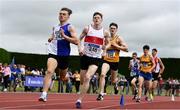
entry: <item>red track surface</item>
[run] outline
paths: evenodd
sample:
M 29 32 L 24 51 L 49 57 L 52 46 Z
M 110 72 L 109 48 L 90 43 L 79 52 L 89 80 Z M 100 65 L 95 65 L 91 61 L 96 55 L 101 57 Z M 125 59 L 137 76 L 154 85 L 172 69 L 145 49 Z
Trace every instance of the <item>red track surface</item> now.
M 49 94 L 48 97 L 48 101 L 46 102 L 40 102 L 38 101 L 39 95 L 41 93 L 0 93 L 0 110 L 3 109 L 3 110 L 12 109 L 58 109 L 75 109 L 75 102 L 78 97 L 78 95 L 76 94 Z M 148 102 L 144 100 L 141 101 L 141 103 L 137 103 L 134 101 L 132 101 L 130 96 L 124 96 L 125 100 L 125 104 L 123 107 L 119 105 L 120 100 L 120 96 L 116 95 L 109 95 L 105 96 L 103 101 L 96 101 L 96 96 L 98 95 L 86 95 L 84 99 L 82 105 L 82 109 L 157 109 L 180 109 L 180 97 L 175 97 L 175 101 L 173 102 L 169 99 L 172 99 L 170 97 L 160 96 L 155 97 L 154 101 L 152 102 Z

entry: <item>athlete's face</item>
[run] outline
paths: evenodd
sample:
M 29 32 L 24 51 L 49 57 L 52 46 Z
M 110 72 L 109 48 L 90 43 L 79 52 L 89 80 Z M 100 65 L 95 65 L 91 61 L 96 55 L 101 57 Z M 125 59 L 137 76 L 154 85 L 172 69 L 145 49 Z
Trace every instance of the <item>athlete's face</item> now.
M 68 20 L 70 16 L 67 11 L 62 10 L 62 11 L 59 12 L 59 20 L 60 22 L 64 22 Z
M 143 50 L 145 55 L 147 55 L 149 52 L 149 50 L 147 49 L 145 49 Z
M 153 50 L 152 51 L 152 55 L 155 56 L 156 56 L 157 52 Z
M 132 55 L 132 58 L 135 59 L 137 58 L 137 55 Z
M 117 31 L 117 27 L 112 25 L 109 30 L 110 30 L 110 33 L 114 35 L 114 33 L 115 35 Z
M 93 17 L 93 21 L 95 25 L 100 25 L 102 23 L 102 19 L 100 15 L 96 15 Z

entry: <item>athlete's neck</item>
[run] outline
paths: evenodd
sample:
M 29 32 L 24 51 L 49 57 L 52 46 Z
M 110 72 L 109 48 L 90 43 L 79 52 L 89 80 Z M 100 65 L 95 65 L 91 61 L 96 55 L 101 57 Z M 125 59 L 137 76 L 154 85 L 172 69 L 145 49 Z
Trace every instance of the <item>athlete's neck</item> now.
M 144 53 L 144 56 L 148 56 L 148 53 Z
M 63 21 L 65 22 L 60 22 L 61 27 L 62 26 L 68 23 L 66 22 L 68 21 Z
M 115 38 L 116 34 L 115 33 L 111 33 L 111 38 Z
M 154 55 L 152 54 L 153 57 L 157 57 L 157 55 Z
M 92 27 L 97 30 L 99 30 L 103 27 L 100 25 L 99 25 L 93 24 Z

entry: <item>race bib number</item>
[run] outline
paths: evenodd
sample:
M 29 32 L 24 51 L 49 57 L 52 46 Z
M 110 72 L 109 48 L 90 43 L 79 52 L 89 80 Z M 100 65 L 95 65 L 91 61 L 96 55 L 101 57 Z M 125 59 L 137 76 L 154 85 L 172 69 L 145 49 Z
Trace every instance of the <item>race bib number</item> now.
M 98 45 L 92 44 L 88 44 L 88 51 L 94 53 L 98 53 L 100 48 L 100 46 Z
M 108 50 L 107 53 L 107 57 L 110 58 L 114 58 L 115 56 L 115 51 L 113 50 Z
M 55 31 L 55 37 L 57 40 L 61 40 L 65 38 L 61 37 L 60 32 L 61 31 Z
M 142 64 L 143 67 L 147 67 L 148 65 L 148 63 L 144 62 Z

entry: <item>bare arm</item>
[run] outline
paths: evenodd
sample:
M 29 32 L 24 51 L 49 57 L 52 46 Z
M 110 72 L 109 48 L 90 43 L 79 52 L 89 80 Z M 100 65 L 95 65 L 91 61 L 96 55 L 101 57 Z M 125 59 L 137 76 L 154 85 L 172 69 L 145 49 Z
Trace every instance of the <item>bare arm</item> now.
M 123 50 L 122 51 L 128 52 L 128 47 L 126 43 L 125 42 L 122 37 L 118 37 L 117 41 L 118 43 L 119 44 L 115 43 L 111 44 L 119 50 Z
M 109 32 L 106 30 L 104 32 L 104 38 L 105 38 L 102 48 L 103 51 L 102 56 L 106 56 L 107 49 L 111 47 L 110 38 Z
M 151 58 L 152 66 L 150 70 L 151 73 L 152 71 L 155 67 L 156 63 L 155 65 L 155 62 L 151 56 Z
M 51 42 L 54 38 L 54 33 L 53 35 L 54 30 L 54 26 L 52 30 L 53 30 L 53 31 L 51 35 L 48 39 L 48 42 Z
M 63 38 L 72 43 L 76 45 L 78 45 L 78 41 L 77 34 L 74 27 L 70 25 L 69 30 L 69 31 L 71 35 L 71 37 L 66 35 L 65 34 L 63 29 L 60 30 L 60 33 Z
M 161 69 L 160 68 L 160 73 L 161 75 L 164 71 L 165 67 L 161 59 L 160 58 L 158 59 Z
M 80 36 L 80 38 L 78 44 L 78 50 L 80 55 L 82 56 L 84 54 L 81 44 L 81 42 L 86 35 L 87 35 L 88 31 L 88 27 L 85 27 L 82 32 Z
M 104 39 L 104 46 L 103 50 L 106 50 L 111 47 L 110 38 L 109 32 L 106 30 L 104 32 L 105 41 Z

